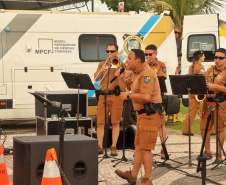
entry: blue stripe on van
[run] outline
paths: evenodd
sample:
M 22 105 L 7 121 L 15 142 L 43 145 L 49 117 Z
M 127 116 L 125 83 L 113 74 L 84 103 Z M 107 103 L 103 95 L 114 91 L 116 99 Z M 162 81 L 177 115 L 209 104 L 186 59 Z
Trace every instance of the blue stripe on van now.
M 144 37 L 153 26 L 158 20 L 160 17 L 161 16 L 151 16 L 149 19 L 137 34 L 140 34 Z
M 121 61 L 124 61 L 125 59 L 125 57 L 121 56 L 119 57 Z
M 95 90 L 88 90 L 88 97 L 93 97 L 95 93 Z M 94 87 L 97 89 L 101 88 L 99 87 L 101 86 L 96 84 L 97 82 L 99 84 L 100 83 L 100 79 L 95 83 L 94 82 Z

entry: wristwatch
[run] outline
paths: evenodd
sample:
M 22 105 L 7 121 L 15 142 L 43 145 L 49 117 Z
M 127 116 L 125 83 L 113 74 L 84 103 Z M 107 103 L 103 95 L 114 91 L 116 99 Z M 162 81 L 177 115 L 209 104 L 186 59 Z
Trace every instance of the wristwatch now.
M 127 96 L 128 101 L 130 98 L 131 93 L 132 95 L 131 90 Z

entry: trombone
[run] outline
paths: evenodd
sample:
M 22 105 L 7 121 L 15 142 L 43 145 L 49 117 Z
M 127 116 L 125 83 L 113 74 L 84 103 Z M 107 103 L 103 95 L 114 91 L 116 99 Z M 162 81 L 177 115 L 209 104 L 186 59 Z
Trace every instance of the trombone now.
M 111 64 L 111 68 L 119 69 L 117 68 L 122 67 L 123 67 L 126 65 L 123 63 L 122 62 L 118 56 L 114 56 L 112 57 L 111 57 L 107 59 L 102 67 L 97 74 L 95 79 L 93 80 L 95 80 L 95 84 L 98 86 L 99 86 L 101 82 L 104 78 L 106 75 L 108 71 L 107 70 L 101 79 L 99 83 L 96 83 L 98 82 L 96 81 L 100 79 L 96 79 L 104 69 L 106 64 Z

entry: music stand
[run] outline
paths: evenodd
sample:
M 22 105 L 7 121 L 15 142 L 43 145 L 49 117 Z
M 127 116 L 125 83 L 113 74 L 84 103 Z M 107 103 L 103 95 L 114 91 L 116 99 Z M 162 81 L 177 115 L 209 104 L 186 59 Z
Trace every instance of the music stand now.
M 94 90 L 95 90 L 94 86 L 88 74 L 77 73 L 61 72 L 62 77 L 63 75 L 64 80 L 69 88 L 76 89 L 78 90 L 77 105 L 77 123 L 76 128 L 77 126 L 77 130 L 76 134 L 78 134 L 79 118 L 79 89 Z
M 190 101 L 189 103 L 190 96 L 191 94 L 198 95 L 200 94 L 201 95 L 207 94 L 207 87 L 205 77 L 202 75 L 169 75 L 172 91 L 173 94 L 176 95 L 188 95 L 189 113 L 189 154 L 189 165 L 190 167 L 192 165 L 191 160 L 191 137 L 190 132 L 191 134 L 190 127 Z
M 167 89 L 165 81 L 165 77 L 163 76 L 158 76 L 159 83 L 161 92 L 161 96 L 163 97 L 165 92 L 166 93 L 167 93 Z

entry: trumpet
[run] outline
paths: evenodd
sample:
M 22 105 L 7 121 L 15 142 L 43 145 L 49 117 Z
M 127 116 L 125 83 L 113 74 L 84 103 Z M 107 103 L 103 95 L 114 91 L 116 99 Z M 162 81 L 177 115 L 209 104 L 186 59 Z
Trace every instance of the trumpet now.
M 95 80 L 95 84 L 98 86 L 99 86 L 101 82 L 104 78 L 106 75 L 108 71 L 107 70 L 101 79 L 99 83 L 97 83 L 98 78 L 97 80 L 96 78 L 100 75 L 100 73 L 104 71 L 106 63 L 107 64 L 111 64 L 111 68 L 119 69 L 117 68 L 122 67 L 123 67 L 126 65 L 123 63 L 122 62 L 118 56 L 114 56 L 109 58 L 105 61 L 105 62 L 101 69 L 99 70 L 98 74 L 97 74 L 95 79 L 93 80 Z

